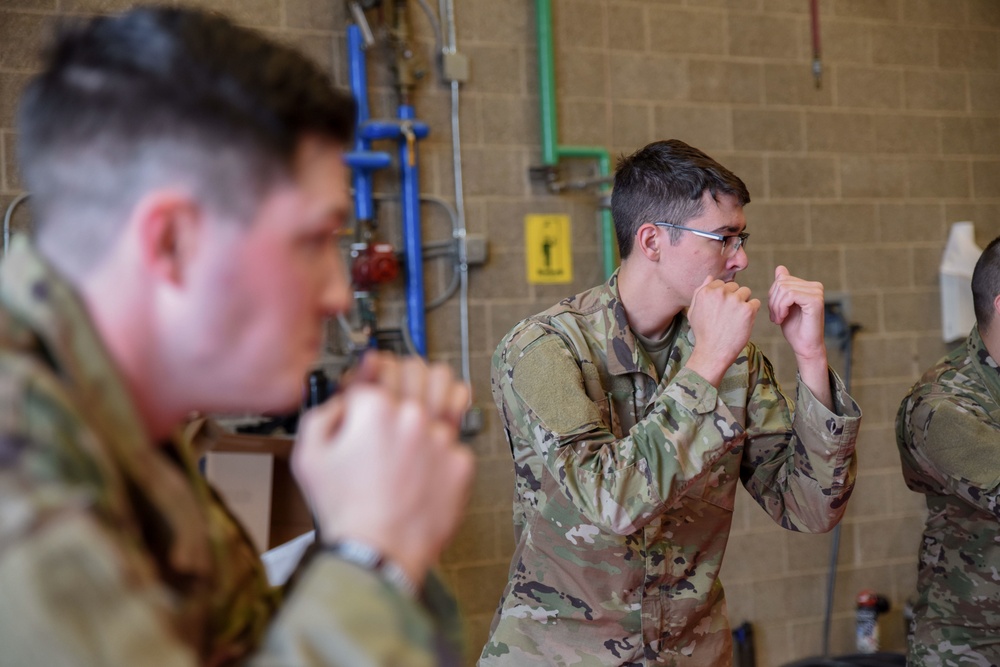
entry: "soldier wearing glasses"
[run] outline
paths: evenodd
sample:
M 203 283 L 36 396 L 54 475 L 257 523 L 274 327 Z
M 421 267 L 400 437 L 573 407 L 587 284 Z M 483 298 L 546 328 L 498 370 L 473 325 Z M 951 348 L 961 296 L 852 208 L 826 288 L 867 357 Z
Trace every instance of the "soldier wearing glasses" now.
M 656 142 L 621 160 L 615 175 L 612 209 L 623 264 L 608 281 L 519 323 L 501 342 L 493 358 L 492 387 L 515 463 L 514 525 L 517 545 L 506 585 L 480 665 L 729 665 L 732 659 L 731 638 L 719 572 L 730 529 L 738 480 L 776 523 L 792 531 L 828 532 L 842 517 L 855 480 L 854 448 L 861 412 L 828 364 L 823 334 L 824 286 L 792 276 L 779 265 L 767 298 L 770 320 L 779 325 L 798 362 L 797 400 L 782 393 L 767 357 L 748 339 L 761 302 L 734 279 L 747 264 L 744 206 L 750 199 L 744 182 L 704 153 L 677 140 Z

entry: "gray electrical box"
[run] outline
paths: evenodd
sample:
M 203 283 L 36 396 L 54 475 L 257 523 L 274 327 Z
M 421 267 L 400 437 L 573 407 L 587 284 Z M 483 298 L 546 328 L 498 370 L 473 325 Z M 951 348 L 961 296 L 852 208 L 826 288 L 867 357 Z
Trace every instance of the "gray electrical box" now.
M 466 248 L 466 258 L 469 266 L 473 266 L 482 265 L 486 263 L 488 252 L 488 246 L 486 236 L 478 234 L 467 235 L 465 240 Z
M 469 77 L 470 71 L 469 61 L 468 57 L 460 53 L 444 53 L 442 56 L 442 72 L 443 78 L 447 81 L 457 81 L 462 84 L 467 81 Z

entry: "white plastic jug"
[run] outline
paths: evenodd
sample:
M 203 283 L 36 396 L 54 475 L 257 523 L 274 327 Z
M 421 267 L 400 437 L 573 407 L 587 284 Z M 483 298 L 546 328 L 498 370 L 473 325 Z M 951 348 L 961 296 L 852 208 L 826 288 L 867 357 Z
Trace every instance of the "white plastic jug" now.
M 942 310 L 942 336 L 945 343 L 964 338 L 968 335 L 976 321 L 971 286 L 971 281 L 975 265 L 983 251 L 976 245 L 973 221 L 963 221 L 952 223 L 940 266 L 940 286 Z

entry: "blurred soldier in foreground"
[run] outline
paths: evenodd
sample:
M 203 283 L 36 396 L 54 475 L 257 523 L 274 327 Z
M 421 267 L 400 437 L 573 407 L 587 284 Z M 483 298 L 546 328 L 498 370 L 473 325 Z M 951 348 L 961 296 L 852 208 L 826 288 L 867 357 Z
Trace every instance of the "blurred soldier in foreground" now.
M 303 418 L 291 464 L 315 514 L 322 541 L 287 594 L 270 588 L 247 535 L 198 473 L 196 448 L 207 434 L 180 428 L 193 413 L 279 412 L 299 404 L 304 379 L 319 350 L 322 320 L 349 308 L 350 294 L 335 239 L 348 214 L 347 170 L 342 160 L 354 123 L 355 105 L 302 56 L 220 18 L 188 10 L 143 7 L 119 16 L 94 19 L 61 35 L 23 95 L 18 118 L 20 168 L 30 192 L 38 244 L 16 243 L 0 270 L 0 664 L 18 666 L 283 665 L 432 666 L 455 657 L 444 638 L 455 630 L 423 602 L 424 580 L 456 526 L 471 481 L 472 457 L 457 441 L 457 424 L 469 394 L 448 369 L 384 356 L 371 357 L 339 395 Z
M 699 150 L 675 140 L 652 143 L 618 163 L 611 204 L 623 264 L 607 282 L 519 323 L 501 342 L 493 358 L 493 392 L 515 461 L 514 527 L 518 544 L 481 666 L 576 665 L 654 665 L 722 667 L 732 662 L 731 637 L 719 572 L 731 527 L 737 483 L 741 481 L 761 507 L 783 528 L 807 532 L 829 531 L 843 515 L 855 478 L 854 446 L 861 413 L 826 360 L 823 285 L 791 276 L 784 266 L 776 266 L 767 309 L 795 354 L 799 375 L 796 404 L 780 390 L 768 359 L 749 339 L 760 302 L 734 278 L 747 264 L 744 206 L 750 195 L 741 179 Z
M 1000 237 L 988 244 L 974 268 L 972 285 L 976 322 L 966 342 L 925 372 L 903 401 L 896 418 L 896 435 L 904 477 L 909 488 L 926 496 L 928 514 L 920 548 L 917 586 L 918 592 L 907 662 L 916 667 L 935 667 L 949 665 L 1000 665 L 1000 464 L 1000 309 Z

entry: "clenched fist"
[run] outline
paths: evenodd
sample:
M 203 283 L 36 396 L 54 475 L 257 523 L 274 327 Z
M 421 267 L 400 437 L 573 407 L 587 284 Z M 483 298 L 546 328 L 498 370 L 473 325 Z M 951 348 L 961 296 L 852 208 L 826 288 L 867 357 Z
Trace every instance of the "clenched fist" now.
M 695 291 L 687 315 L 695 340 L 695 348 L 686 365 L 717 387 L 725 373 L 748 342 L 755 318 L 761 304 L 759 300 L 751 297 L 750 289 L 735 282 L 724 282 L 709 275 Z

